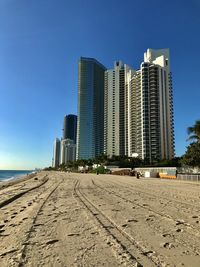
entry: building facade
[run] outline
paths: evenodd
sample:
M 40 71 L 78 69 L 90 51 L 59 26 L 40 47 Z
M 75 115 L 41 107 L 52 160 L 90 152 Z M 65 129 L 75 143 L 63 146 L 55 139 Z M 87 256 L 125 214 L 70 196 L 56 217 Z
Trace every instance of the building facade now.
M 58 167 L 60 162 L 60 141 L 57 137 L 54 142 L 53 151 L 53 159 L 52 166 L 54 167 Z
M 77 128 L 77 116 L 72 114 L 68 114 L 70 115 L 65 115 L 64 119 L 63 128 L 63 139 L 69 139 L 73 140 L 74 144 L 76 144 Z
M 127 72 L 126 77 L 126 79 L 125 84 L 126 82 L 125 97 L 125 150 L 125 154 L 130 157 L 134 156 L 132 155 L 138 155 L 141 159 L 143 155 L 142 153 L 143 149 L 142 144 L 142 114 L 143 110 L 141 92 L 141 77 L 140 70 L 136 71 L 131 69 Z
M 115 155 L 121 156 L 126 155 L 130 157 L 135 156 L 145 159 L 151 163 L 158 160 L 165 159 L 172 159 L 174 156 L 174 129 L 173 108 L 172 77 L 170 69 L 170 62 L 169 49 L 161 49 L 157 50 L 149 49 L 144 54 L 144 60 L 141 64 L 139 69 L 135 70 L 120 61 L 115 61 L 113 69 L 106 70 L 105 67 L 93 58 L 81 58 L 79 62 L 78 93 L 78 112 L 77 135 L 77 148 L 76 159 L 83 159 L 93 158 L 103 153 L 111 157 Z
M 69 161 L 75 161 L 76 157 L 76 146 L 73 141 L 74 140 L 66 139 L 62 139 L 61 141 L 61 145 L 60 160 L 60 164 L 65 164 Z
M 162 49 L 158 50 L 148 49 L 144 55 L 144 59 L 138 71 L 129 72 L 126 78 L 126 97 L 127 106 L 126 110 L 127 122 L 125 126 L 126 136 L 126 152 L 128 156 L 132 156 L 134 154 L 138 154 L 141 158 L 146 159 L 150 162 L 162 159 L 172 159 L 174 156 L 174 131 L 173 108 L 172 81 L 172 76 L 170 70 L 169 49 Z
M 81 57 L 79 61 L 78 70 L 78 112 L 77 135 L 77 150 L 76 159 L 86 159 L 93 158 L 103 153 L 104 137 L 104 77 L 104 73 L 106 69 L 103 65 L 96 60 L 92 58 L 85 58 Z
M 121 61 L 116 61 L 114 64 L 114 68 L 109 70 L 105 71 L 105 82 L 104 105 L 104 153 L 111 157 L 111 156 L 116 155 L 124 155 L 125 153 L 125 93 L 125 78 L 126 74 L 129 69 L 128 65 L 124 65 Z

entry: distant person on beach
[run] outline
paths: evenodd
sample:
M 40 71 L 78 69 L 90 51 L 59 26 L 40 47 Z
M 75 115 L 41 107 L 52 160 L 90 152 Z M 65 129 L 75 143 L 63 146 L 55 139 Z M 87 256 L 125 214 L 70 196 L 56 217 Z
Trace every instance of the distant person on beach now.
M 140 172 L 136 172 L 136 176 L 138 180 L 139 179 L 141 175 L 140 176 Z

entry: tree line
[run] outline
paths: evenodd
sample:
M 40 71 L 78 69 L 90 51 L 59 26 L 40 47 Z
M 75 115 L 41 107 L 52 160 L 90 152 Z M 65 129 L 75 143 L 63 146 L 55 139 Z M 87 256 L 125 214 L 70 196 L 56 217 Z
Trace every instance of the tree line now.
M 77 171 L 79 166 L 88 166 L 89 170 L 92 170 L 92 165 L 96 164 L 104 166 L 110 166 L 112 165 L 117 166 L 120 168 L 129 168 L 133 169 L 137 167 L 180 167 L 183 165 L 194 167 L 200 167 L 200 120 L 197 120 L 193 126 L 187 128 L 188 137 L 187 141 L 192 141 L 186 149 L 186 153 L 181 157 L 176 157 L 170 160 L 165 159 L 161 160 L 154 159 L 150 162 L 146 159 L 142 159 L 138 157 L 134 158 L 135 157 L 121 156 L 115 156 L 109 157 L 103 154 L 95 158 L 91 159 L 82 159 L 75 161 L 70 161 L 65 164 L 62 164 L 55 168 L 50 167 L 46 169 L 64 170 L 70 170 Z

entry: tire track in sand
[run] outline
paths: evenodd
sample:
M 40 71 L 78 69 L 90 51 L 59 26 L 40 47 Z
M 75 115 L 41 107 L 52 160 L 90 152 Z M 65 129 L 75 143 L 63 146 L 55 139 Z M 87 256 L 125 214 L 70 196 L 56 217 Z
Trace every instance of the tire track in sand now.
M 44 199 L 42 203 L 38 209 L 35 215 L 32 220 L 32 222 L 27 235 L 26 238 L 25 242 L 24 242 L 21 250 L 18 255 L 19 259 L 18 260 L 18 267 L 22 267 L 25 266 L 26 258 L 26 252 L 28 245 L 32 245 L 29 242 L 29 240 L 34 229 L 34 227 L 38 218 L 39 214 L 44 206 L 47 202 L 48 200 L 53 194 L 57 189 L 59 186 L 63 181 L 63 179 L 56 185 L 51 186 L 53 187 Z
M 175 224 L 173 225 L 182 225 L 186 226 L 185 232 L 189 231 L 186 229 L 189 228 L 189 230 L 193 230 L 192 234 L 196 237 L 198 237 L 199 239 L 200 233 L 193 225 L 192 225 L 185 222 L 186 221 L 177 220 L 173 218 L 169 215 L 153 210 L 151 207 L 141 205 L 141 204 L 136 203 L 136 202 L 125 197 L 120 194 L 108 189 L 101 186 L 94 182 L 93 178 L 92 180 L 92 184 L 98 188 L 102 191 L 102 190 L 107 193 L 110 194 L 111 194 L 119 198 L 127 203 L 130 203 L 143 209 L 155 214 L 162 218 L 169 220 Z M 193 251 L 196 255 L 200 255 L 200 250 L 197 249 L 193 247 L 193 248 L 186 242 L 184 240 L 180 240 L 176 238 L 174 238 L 174 241 L 180 244 Z M 188 232 L 189 235 L 191 235 L 191 232 Z M 110 183 L 106 182 L 106 183 L 110 185 Z M 157 229 L 156 229 L 157 231 L 159 230 Z
M 80 182 L 81 181 L 77 180 L 74 186 L 74 190 L 73 194 L 75 198 L 77 198 L 80 203 L 88 210 L 92 217 L 98 224 L 103 231 L 106 232 L 107 238 L 108 236 L 107 242 L 115 252 L 116 256 L 127 266 L 131 266 L 138 267 L 146 266 L 150 267 L 153 266 L 166 266 L 166 262 L 164 261 L 162 256 L 146 248 L 134 239 L 134 237 L 127 233 L 122 227 L 118 225 L 111 219 L 106 215 L 84 194 L 80 188 Z

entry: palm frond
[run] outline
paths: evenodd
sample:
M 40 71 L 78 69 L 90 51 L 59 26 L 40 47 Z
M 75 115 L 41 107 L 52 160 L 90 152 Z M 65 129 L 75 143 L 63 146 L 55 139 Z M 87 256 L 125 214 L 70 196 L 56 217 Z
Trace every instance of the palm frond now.
M 189 136 L 187 140 L 194 140 L 194 139 L 198 141 L 199 143 L 200 139 L 200 120 L 197 120 L 193 126 L 187 128 L 187 132 Z
M 190 134 L 194 132 L 194 127 L 188 127 L 187 129 L 187 133 Z
M 187 141 L 194 140 L 194 139 L 198 139 L 198 136 L 196 135 L 190 135 L 187 139 Z

